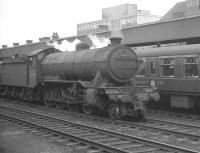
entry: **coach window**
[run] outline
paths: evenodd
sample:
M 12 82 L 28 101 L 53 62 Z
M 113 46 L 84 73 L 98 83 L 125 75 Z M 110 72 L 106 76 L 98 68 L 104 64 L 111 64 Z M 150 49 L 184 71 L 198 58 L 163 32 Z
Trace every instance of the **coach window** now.
M 151 61 L 150 64 L 150 72 L 151 74 L 155 74 L 156 72 L 156 70 L 155 61 Z
M 161 64 L 162 68 L 162 75 L 165 76 L 173 77 L 174 75 L 174 58 L 163 58 L 162 61 L 162 66 Z
M 196 57 L 185 57 L 184 60 L 184 66 L 183 64 L 184 68 L 184 73 L 186 77 L 198 77 L 198 58 Z
M 137 76 L 144 76 L 145 74 L 145 65 L 146 59 L 139 59 L 139 67 L 137 72 Z

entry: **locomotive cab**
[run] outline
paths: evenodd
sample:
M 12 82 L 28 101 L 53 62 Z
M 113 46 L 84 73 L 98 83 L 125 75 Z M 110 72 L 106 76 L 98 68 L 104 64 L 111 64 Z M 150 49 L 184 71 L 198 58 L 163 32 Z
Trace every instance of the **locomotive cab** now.
M 51 53 L 53 53 L 57 51 L 53 48 L 50 48 L 46 49 L 36 50 L 30 53 L 27 58 L 27 64 L 28 70 L 27 68 L 28 72 L 27 71 L 28 78 L 27 76 L 28 80 L 28 84 L 30 87 L 34 87 L 38 85 L 39 81 L 40 83 L 42 78 L 41 75 L 42 75 L 41 68 L 41 62 L 45 56 Z

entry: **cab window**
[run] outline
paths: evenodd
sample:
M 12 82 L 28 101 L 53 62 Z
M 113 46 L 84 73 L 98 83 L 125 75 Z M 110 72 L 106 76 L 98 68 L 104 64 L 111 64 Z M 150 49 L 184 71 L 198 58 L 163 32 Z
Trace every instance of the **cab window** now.
M 41 61 L 45 55 L 45 53 L 43 52 L 41 53 L 37 56 L 37 58 L 40 62 Z
M 28 59 L 28 66 L 31 67 L 33 66 L 33 58 L 31 57 L 29 58 Z

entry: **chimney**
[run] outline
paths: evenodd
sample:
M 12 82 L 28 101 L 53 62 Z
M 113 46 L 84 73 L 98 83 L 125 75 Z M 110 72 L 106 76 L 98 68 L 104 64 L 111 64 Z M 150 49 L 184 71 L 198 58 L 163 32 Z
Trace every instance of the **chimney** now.
M 122 44 L 121 43 L 121 39 L 122 41 L 121 37 L 112 37 L 110 38 L 111 46 L 114 46 Z
M 56 40 L 59 39 L 59 35 L 55 32 L 54 34 L 53 32 L 52 39 L 52 40 Z
M 33 43 L 33 40 L 26 40 L 26 44 L 30 44 Z
M 3 50 L 4 49 L 8 47 L 7 45 L 2 45 Z
M 39 42 L 49 41 L 50 39 L 50 37 L 41 37 L 40 39 L 39 37 Z
M 19 43 L 13 43 L 13 47 L 15 47 L 19 46 Z

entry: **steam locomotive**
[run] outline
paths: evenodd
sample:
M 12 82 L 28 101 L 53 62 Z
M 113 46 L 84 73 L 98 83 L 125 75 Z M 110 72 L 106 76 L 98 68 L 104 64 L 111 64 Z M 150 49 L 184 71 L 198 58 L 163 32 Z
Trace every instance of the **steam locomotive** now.
M 78 111 L 82 111 L 87 114 L 100 113 L 107 113 L 111 118 L 116 119 L 126 116 L 144 117 L 145 109 L 145 102 L 153 98 L 156 93 L 151 86 L 136 86 L 134 79 L 134 77 L 138 68 L 138 59 L 136 53 L 129 47 L 120 45 L 121 38 L 111 38 L 111 45 L 97 49 L 89 49 L 88 44 L 81 43 L 76 46 L 76 51 L 72 52 L 61 52 L 53 48 L 37 50 L 33 51 L 27 56 L 16 55 L 15 57 L 7 58 L 4 59 L 1 65 L 1 78 L 0 91 L 2 96 L 7 96 L 15 98 L 19 98 L 28 101 L 42 101 L 45 105 L 60 108 L 66 108 Z
M 182 45 L 153 48 L 138 49 L 136 52 L 139 58 L 140 65 L 138 70 L 138 74 L 136 76 L 136 81 L 138 85 L 150 85 L 152 80 L 155 83 L 161 99 L 160 104 L 181 109 L 195 109 L 200 110 L 200 50 L 200 44 L 193 44 L 191 45 Z

